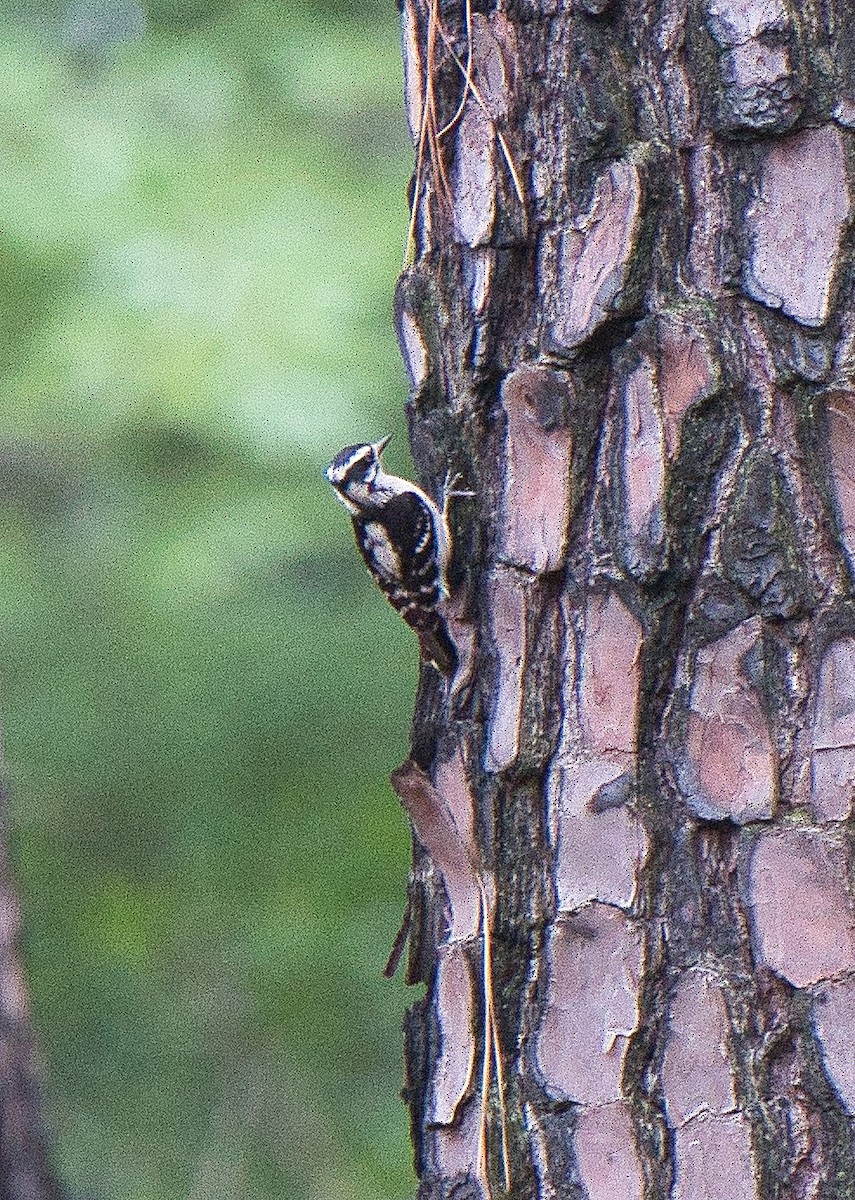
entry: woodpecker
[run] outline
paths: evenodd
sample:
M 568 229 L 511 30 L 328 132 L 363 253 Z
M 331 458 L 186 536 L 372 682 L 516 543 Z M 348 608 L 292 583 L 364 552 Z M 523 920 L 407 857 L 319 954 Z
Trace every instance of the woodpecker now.
M 472 494 L 452 491 L 447 478 L 441 508 L 418 485 L 385 471 L 380 457 L 391 439 L 391 434 L 376 442 L 347 446 L 338 453 L 324 472 L 339 499 L 351 516 L 356 542 L 371 575 L 392 605 L 418 635 L 422 656 L 451 678 L 457 668 L 457 652 L 439 608 L 448 597 L 447 572 L 450 549 L 450 537 L 447 519 L 448 500 L 454 497 Z

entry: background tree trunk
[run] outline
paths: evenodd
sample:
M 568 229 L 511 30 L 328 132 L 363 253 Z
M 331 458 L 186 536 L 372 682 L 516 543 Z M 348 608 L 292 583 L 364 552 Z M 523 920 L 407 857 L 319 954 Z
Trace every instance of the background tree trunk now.
M 408 1078 L 421 1198 L 478 1196 L 503 1190 L 496 1072 L 482 1113 L 485 1056 L 490 1067 L 490 1010 L 483 983 L 481 888 L 491 911 L 494 1003 L 503 1054 L 513 1196 L 636 1200 L 843 1197 L 855 1195 L 855 924 L 852 900 L 852 798 L 855 775 L 855 410 L 850 223 L 855 87 L 855 11 L 845 1 L 709 0 L 705 3 L 526 0 L 496 4 L 403 0 L 407 108 L 417 153 L 413 263 L 398 284 L 398 328 L 411 379 L 412 450 L 425 479 L 437 486 L 450 464 L 478 494 L 456 509 L 456 631 L 469 656 L 447 709 L 435 673 L 423 670 L 410 761 L 393 778 L 417 832 L 410 975 L 428 986 L 406 1021 Z M 479 1128 L 487 1117 L 490 1168 L 478 1157 Z
M 62 1193 L 52 1171 L 48 1153 L 48 1142 L 42 1118 L 41 1088 L 42 1068 L 30 1011 L 28 990 L 20 959 L 21 916 L 6 847 L 5 794 L 0 793 L 0 1084 L 0 1200 L 60 1200 Z

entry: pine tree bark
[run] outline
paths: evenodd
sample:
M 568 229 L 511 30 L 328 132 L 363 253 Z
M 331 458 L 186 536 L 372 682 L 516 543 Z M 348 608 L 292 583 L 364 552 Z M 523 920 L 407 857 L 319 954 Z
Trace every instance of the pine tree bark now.
M 392 778 L 415 828 L 410 977 L 428 985 L 406 1020 L 407 1085 L 422 1200 L 503 1193 L 501 1128 L 507 1129 L 512 1196 L 601 1200 L 836 1200 L 855 1195 L 855 916 L 853 912 L 852 801 L 855 782 L 855 345 L 851 234 L 855 64 L 855 9 L 845 0 L 639 0 L 510 0 L 476 4 L 403 0 L 407 113 L 417 152 L 413 263 L 399 279 L 397 321 L 410 381 L 411 448 L 425 480 L 437 487 L 450 465 L 477 494 L 456 504 L 453 624 L 465 660 L 448 701 L 432 668 L 422 671 L 410 759 Z M 499 1087 L 490 1036 L 490 989 L 505 1073 Z M 493 949 L 485 986 L 484 923 Z

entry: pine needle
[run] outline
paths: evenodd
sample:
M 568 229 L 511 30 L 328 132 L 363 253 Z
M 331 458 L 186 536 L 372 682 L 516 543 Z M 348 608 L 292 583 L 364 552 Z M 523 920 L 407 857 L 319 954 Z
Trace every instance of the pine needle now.
M 480 90 L 471 75 L 471 64 L 464 65 L 454 49 L 441 24 L 437 28 L 450 54 L 466 81 L 464 93 L 467 85 L 480 107 L 493 126 L 494 132 L 499 144 L 518 199 L 525 214 L 525 202 L 523 186 L 509 148 L 505 139 L 498 127 Z
M 455 127 L 463 113 L 472 81 L 473 51 L 471 0 L 465 0 L 465 21 L 467 45 L 467 59 L 464 71 L 464 88 L 456 112 L 437 135 L 438 139 L 442 139 L 447 133 Z M 444 38 L 448 46 L 448 39 Z
M 489 902 L 483 881 L 479 874 L 478 881 L 480 897 L 482 937 L 482 981 L 484 1012 L 484 1039 L 482 1073 L 481 1120 L 479 1135 L 479 1163 L 487 1180 L 487 1137 L 491 1064 L 495 1065 L 500 1114 L 502 1157 L 505 1190 L 509 1195 L 511 1191 L 510 1158 L 505 1080 L 499 1031 L 496 1016 L 492 978 L 492 925 Z

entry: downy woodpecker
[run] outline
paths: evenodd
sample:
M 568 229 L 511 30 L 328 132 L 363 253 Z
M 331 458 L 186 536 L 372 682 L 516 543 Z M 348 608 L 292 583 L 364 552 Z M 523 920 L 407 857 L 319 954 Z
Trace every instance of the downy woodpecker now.
M 418 635 L 422 656 L 433 663 L 445 676 L 452 677 L 457 665 L 457 652 L 439 608 L 448 595 L 446 574 L 450 549 L 450 536 L 447 521 L 447 502 L 454 496 L 471 494 L 451 491 L 447 479 L 441 509 L 418 485 L 385 471 L 380 458 L 392 435 L 375 442 L 343 448 L 324 471 L 338 498 L 351 515 L 357 545 L 373 578 L 393 606 Z

